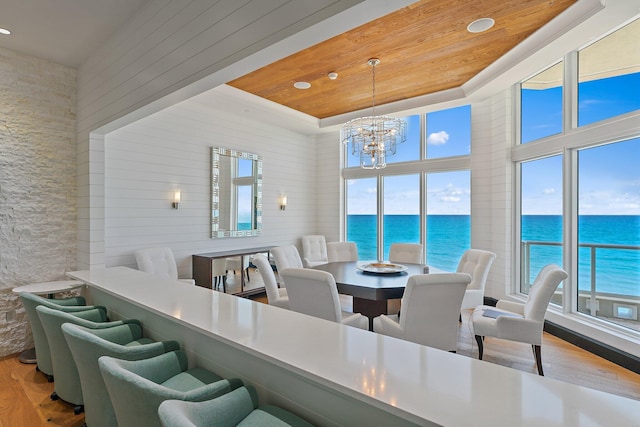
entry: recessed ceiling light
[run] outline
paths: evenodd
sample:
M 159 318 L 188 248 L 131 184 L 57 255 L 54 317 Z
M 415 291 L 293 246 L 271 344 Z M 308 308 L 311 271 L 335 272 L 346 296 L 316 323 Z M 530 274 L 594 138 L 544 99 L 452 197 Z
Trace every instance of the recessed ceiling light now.
M 8 30 L 3 28 L 0 28 L 0 34 L 9 35 L 11 34 L 11 31 Z
M 312 86 L 311 85 L 309 82 L 299 81 L 301 82 L 296 82 L 294 83 L 294 87 L 298 89 L 308 89 Z
M 467 26 L 467 30 L 472 33 L 478 33 L 486 31 L 494 26 L 495 22 L 492 18 L 482 18 L 476 20 L 472 22 Z
M 338 76 L 338 73 L 334 72 L 330 72 L 329 74 L 328 72 L 328 78 L 332 80 L 336 80 Z

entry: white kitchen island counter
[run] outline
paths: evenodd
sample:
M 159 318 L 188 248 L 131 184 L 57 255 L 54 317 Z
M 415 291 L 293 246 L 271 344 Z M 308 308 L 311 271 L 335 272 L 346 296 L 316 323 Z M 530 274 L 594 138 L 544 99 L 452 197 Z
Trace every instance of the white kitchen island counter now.
M 127 267 L 114 267 L 104 269 L 70 272 L 67 276 L 87 283 L 87 298 L 91 303 L 105 305 L 113 318 L 137 318 L 142 321 L 145 334 L 156 339 L 174 339 L 180 342 L 189 355 L 191 363 L 210 369 L 225 377 L 238 377 L 257 387 L 262 403 L 277 404 L 298 414 L 317 425 L 366 426 L 434 425 L 455 426 L 581 426 L 640 426 L 640 402 L 447 352 L 310 317 L 283 309 L 199 287 L 160 278 Z

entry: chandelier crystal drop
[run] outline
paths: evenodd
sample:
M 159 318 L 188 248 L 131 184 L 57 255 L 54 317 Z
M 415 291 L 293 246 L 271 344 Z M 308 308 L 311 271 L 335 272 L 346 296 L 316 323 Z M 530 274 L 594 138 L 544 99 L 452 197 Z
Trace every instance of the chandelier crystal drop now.
M 341 141 L 346 145 L 351 144 L 351 154 L 360 156 L 360 166 L 364 169 L 380 169 L 386 167 L 386 157 L 396 154 L 396 145 L 406 141 L 406 132 L 407 126 L 405 120 L 389 116 L 375 116 L 375 68 L 381 61 L 376 58 L 368 59 L 368 63 L 372 68 L 372 116 L 362 117 L 350 120 L 344 124 L 341 130 Z

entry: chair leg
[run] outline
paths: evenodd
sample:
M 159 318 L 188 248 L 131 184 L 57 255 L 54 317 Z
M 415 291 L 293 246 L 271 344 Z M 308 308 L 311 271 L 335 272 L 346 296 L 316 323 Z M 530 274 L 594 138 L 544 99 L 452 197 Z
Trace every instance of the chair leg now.
M 226 276 L 224 276 L 223 275 L 222 280 L 223 293 L 226 293 Z
M 250 282 L 249 270 L 250 270 L 248 266 L 246 269 L 245 268 L 247 282 Z
M 483 356 L 483 337 L 479 335 L 475 335 L 475 338 L 478 345 L 479 356 L 479 360 L 482 360 Z
M 539 345 L 532 345 L 532 347 L 534 351 L 538 372 L 540 376 L 544 376 L 542 363 L 541 356 L 541 346 Z

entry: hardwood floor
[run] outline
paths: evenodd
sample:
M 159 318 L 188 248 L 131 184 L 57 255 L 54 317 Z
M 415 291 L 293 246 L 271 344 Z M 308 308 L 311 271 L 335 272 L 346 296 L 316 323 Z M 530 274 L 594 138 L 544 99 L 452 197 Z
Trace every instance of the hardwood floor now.
M 49 396 L 53 390 L 53 383 L 48 383 L 42 374 L 35 371 L 35 365 L 20 364 L 17 355 L 0 360 L 0 427 L 47 426 L 81 427 L 84 421 L 84 414 L 74 415 L 72 406 L 60 401 L 51 401 Z M 542 349 L 544 369 L 546 377 L 587 387 L 634 399 L 640 401 L 640 375 L 605 360 L 551 335 L 544 333 Z M 529 345 L 488 338 L 485 342 L 484 362 L 493 363 L 536 374 L 535 362 Z M 459 333 L 458 354 L 464 357 L 477 358 L 477 348 L 469 323 L 470 311 L 464 313 Z M 343 309 L 351 309 L 351 298 L 347 296 L 340 296 Z M 259 285 L 260 277 L 258 273 L 252 271 L 251 279 L 253 287 Z M 264 294 L 252 298 L 256 301 L 266 303 Z
M 34 364 L 23 364 L 19 362 L 18 357 L 14 356 L 0 360 L 0 427 L 24 427 L 48 426 L 81 427 L 84 422 L 84 414 L 74 415 L 73 406 L 60 401 L 52 401 L 49 396 L 53 391 L 53 383 L 49 383 L 42 374 L 36 371 Z

